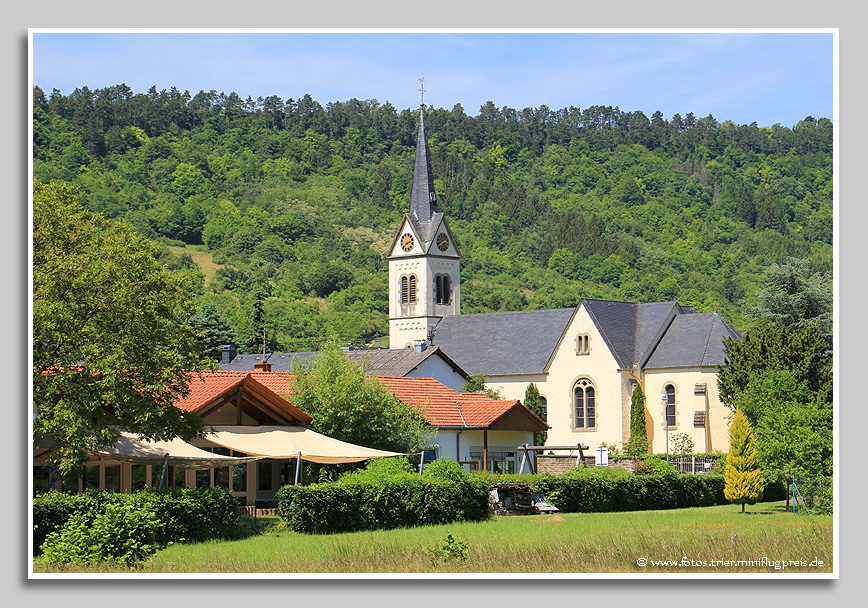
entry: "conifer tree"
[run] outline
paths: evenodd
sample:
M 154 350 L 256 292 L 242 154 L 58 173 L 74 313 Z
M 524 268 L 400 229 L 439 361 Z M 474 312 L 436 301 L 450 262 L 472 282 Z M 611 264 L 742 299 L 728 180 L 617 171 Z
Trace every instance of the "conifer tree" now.
M 753 430 L 745 414 L 741 409 L 737 409 L 729 430 L 730 448 L 726 463 L 724 495 L 729 502 L 742 504 L 742 513 L 746 512 L 744 504 L 754 504 L 763 496 L 764 482 L 757 460 L 757 455 L 754 441 Z
M 543 412 L 541 396 L 535 384 L 531 382 L 526 389 L 524 405 L 532 412 L 545 421 L 547 417 L 545 412 Z M 544 445 L 547 437 L 547 431 L 540 431 L 535 433 L 534 440 L 536 445 Z
M 637 384 L 633 391 L 631 399 L 630 422 L 630 433 L 626 448 L 627 455 L 635 457 L 648 453 L 648 448 L 647 430 L 645 419 L 645 398 L 641 386 Z

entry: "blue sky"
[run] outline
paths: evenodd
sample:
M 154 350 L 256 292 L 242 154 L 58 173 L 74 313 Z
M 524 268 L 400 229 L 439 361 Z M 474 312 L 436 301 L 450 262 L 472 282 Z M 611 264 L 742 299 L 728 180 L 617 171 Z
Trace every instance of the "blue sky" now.
M 111 32 L 97 31 L 34 31 L 32 37 L 32 80 L 49 94 L 55 87 L 66 95 L 82 85 L 94 89 L 125 83 L 135 92 L 176 87 L 183 91 L 213 90 L 254 98 L 277 95 L 285 100 L 309 94 L 322 104 L 354 98 L 388 101 L 399 110 L 420 104 L 419 77 L 425 78 L 426 104 L 449 109 L 460 103 L 474 117 L 487 101 L 519 110 L 545 105 L 554 110 L 572 106 L 608 105 L 651 115 L 659 109 L 668 120 L 675 114 L 713 115 L 717 120 L 768 126 L 779 123 L 790 128 L 806 116 L 834 118 L 834 39 L 830 31 L 596 32 L 430 31 L 426 32 L 174 31 Z

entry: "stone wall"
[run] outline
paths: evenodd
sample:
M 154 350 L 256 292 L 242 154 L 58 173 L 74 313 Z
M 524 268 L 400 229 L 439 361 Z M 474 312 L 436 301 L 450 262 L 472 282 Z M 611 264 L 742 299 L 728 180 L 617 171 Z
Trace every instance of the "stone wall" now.
M 538 454 L 537 457 L 537 473 L 548 472 L 555 475 L 561 474 L 575 467 L 577 463 L 578 457 L 573 455 Z M 614 460 L 610 458 L 608 462 L 608 468 L 618 467 L 623 468 L 629 472 L 633 471 L 636 460 L 627 458 Z M 595 467 L 595 457 L 592 455 L 586 455 L 584 459 L 587 467 L 591 468 Z

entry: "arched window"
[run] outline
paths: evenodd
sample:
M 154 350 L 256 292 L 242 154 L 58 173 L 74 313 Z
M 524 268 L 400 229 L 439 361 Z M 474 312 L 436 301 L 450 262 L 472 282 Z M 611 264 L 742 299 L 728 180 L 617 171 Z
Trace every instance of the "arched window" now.
M 449 304 L 451 301 L 451 294 L 452 290 L 451 285 L 451 278 L 447 275 L 435 275 L 435 304 Z
M 574 390 L 574 422 L 575 428 L 595 428 L 596 416 L 596 411 L 595 404 L 596 398 L 595 389 L 591 381 L 586 378 L 582 378 L 576 384 Z
M 541 416 L 542 420 L 547 422 L 547 400 L 545 396 L 540 395 L 540 404 Z
M 675 387 L 670 384 L 665 386 L 664 390 L 666 398 L 666 423 L 668 427 L 676 427 L 675 402 Z
M 416 302 L 416 275 L 406 275 L 401 277 L 401 304 L 407 304 Z

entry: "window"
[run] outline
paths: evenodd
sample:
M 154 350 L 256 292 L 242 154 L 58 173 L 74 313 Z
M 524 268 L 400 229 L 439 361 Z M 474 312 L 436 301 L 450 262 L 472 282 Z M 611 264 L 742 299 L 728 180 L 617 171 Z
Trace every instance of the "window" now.
M 415 275 L 406 275 L 401 277 L 401 304 L 407 304 L 416 302 L 416 284 L 417 280 Z
M 447 275 L 436 275 L 435 280 L 435 304 L 449 304 L 451 301 L 451 278 Z
M 578 381 L 574 389 L 574 395 L 575 415 L 574 422 L 575 428 L 595 428 L 595 419 L 596 415 L 595 406 L 595 389 L 590 380 L 583 378 Z
M 675 404 L 675 387 L 670 384 L 665 386 L 666 406 L 666 423 L 668 427 L 676 427 Z
M 541 416 L 542 420 L 547 422 L 547 400 L 545 396 L 540 395 L 540 404 Z
M 585 355 L 589 354 L 589 334 L 580 334 L 576 336 L 576 355 Z

